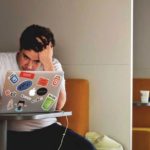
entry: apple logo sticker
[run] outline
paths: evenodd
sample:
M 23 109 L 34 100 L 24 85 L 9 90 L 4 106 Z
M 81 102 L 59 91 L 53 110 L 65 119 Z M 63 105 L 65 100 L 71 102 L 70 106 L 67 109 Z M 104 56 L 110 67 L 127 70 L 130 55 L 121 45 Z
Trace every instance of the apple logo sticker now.
M 36 92 L 36 89 L 34 88 L 30 90 L 29 93 L 30 96 L 35 96 Z

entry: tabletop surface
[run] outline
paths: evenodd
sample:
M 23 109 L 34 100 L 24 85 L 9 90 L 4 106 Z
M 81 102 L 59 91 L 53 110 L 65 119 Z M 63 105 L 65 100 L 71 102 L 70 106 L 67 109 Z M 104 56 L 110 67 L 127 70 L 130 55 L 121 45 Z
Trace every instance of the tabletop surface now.
M 70 111 L 54 111 L 56 112 L 44 113 L 22 113 L 18 114 L 14 113 L 0 113 L 0 120 L 24 120 L 33 119 L 37 119 L 52 118 L 56 117 L 71 116 L 72 114 L 72 112 Z
M 150 106 L 150 102 L 148 103 L 143 103 L 140 101 L 133 101 L 133 106 Z

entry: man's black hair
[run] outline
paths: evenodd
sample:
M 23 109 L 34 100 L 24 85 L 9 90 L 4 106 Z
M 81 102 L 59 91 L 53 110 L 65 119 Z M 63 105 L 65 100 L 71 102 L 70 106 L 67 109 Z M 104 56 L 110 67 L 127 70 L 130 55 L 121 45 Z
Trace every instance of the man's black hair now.
M 51 41 L 51 44 L 54 48 L 55 44 L 55 41 L 54 36 L 50 29 L 42 26 L 36 25 L 34 25 L 34 24 L 30 26 L 25 29 L 22 33 L 20 39 L 20 50 L 24 50 L 23 49 L 27 50 L 31 50 L 31 49 L 35 51 L 35 52 L 39 52 L 42 51 Z

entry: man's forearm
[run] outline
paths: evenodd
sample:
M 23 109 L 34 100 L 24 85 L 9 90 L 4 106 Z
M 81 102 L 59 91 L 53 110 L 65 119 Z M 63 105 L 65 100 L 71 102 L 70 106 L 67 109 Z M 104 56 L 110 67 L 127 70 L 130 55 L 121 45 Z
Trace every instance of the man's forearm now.
M 61 110 L 64 106 L 66 102 L 66 91 L 63 89 L 62 88 L 59 94 L 57 105 L 56 109 L 59 110 Z
M 50 64 L 43 65 L 44 72 L 45 71 L 54 71 L 54 66 L 51 62 Z

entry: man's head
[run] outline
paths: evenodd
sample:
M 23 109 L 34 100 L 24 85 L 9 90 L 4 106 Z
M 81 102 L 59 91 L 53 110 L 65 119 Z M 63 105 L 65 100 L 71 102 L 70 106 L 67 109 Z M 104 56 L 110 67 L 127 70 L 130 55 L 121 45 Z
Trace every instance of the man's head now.
M 38 53 L 42 51 L 50 44 L 51 47 L 54 47 L 55 45 L 55 41 L 54 36 L 50 29 L 42 26 L 36 25 L 31 25 L 25 29 L 21 35 L 20 40 L 20 49 L 17 60 L 18 62 L 19 68 L 22 70 L 36 70 L 41 66 L 41 62 L 40 62 Z
M 35 52 L 39 52 L 43 50 L 50 42 L 53 47 L 55 46 L 55 41 L 54 36 L 50 29 L 42 26 L 36 25 L 32 25 L 28 27 L 22 32 L 20 39 L 20 50 L 34 50 Z

